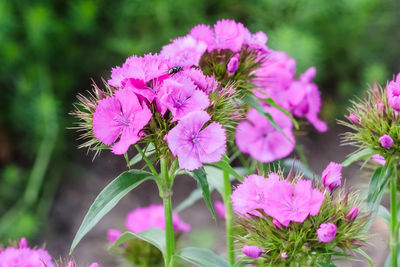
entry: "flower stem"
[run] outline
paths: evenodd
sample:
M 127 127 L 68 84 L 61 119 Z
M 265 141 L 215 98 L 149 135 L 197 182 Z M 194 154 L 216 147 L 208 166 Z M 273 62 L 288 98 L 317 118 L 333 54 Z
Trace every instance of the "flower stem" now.
M 397 253 L 398 241 L 399 241 L 397 227 L 397 205 L 396 201 L 397 185 L 397 167 L 398 161 L 394 160 L 394 172 L 391 178 L 391 191 L 390 196 L 391 218 L 391 233 L 390 244 L 392 260 L 392 265 L 393 267 L 397 267 L 398 265 Z
M 163 200 L 165 219 L 165 228 L 166 248 L 165 263 L 166 267 L 173 267 L 174 265 L 172 258 L 175 252 L 175 238 L 173 226 L 172 213 L 172 206 L 171 202 L 172 190 L 171 191 L 172 185 L 172 181 L 170 179 L 168 172 L 168 160 L 164 158 L 161 158 L 160 161 L 162 187 L 160 189 L 160 194 Z
M 226 240 L 228 259 L 230 264 L 234 266 L 235 260 L 234 246 L 233 239 L 233 227 L 232 229 L 233 221 L 233 210 L 231 198 L 232 189 L 231 188 L 231 184 L 229 178 L 229 173 L 228 173 L 224 171 L 223 173 L 224 183 L 224 194 L 225 216 Z

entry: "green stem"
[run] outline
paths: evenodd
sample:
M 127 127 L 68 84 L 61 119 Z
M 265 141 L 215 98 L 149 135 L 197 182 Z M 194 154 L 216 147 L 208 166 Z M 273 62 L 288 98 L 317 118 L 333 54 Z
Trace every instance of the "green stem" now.
M 153 175 L 158 176 L 158 174 L 156 170 L 153 165 L 143 151 L 140 147 L 140 146 L 136 144 L 135 147 L 142 157 L 145 162 L 146 162 L 146 166 L 150 169 L 153 174 Z
M 166 246 L 166 250 L 165 263 L 166 267 L 173 267 L 174 265 L 172 258 L 175 252 L 175 238 L 173 226 L 171 197 L 172 195 L 172 179 L 170 179 L 168 172 L 168 160 L 164 158 L 160 158 L 161 177 L 160 175 L 162 185 L 160 189 L 160 194 L 163 200 L 164 209 L 165 217 L 165 228 Z
M 226 236 L 226 240 L 228 259 L 230 264 L 234 266 L 235 260 L 234 246 L 233 239 L 233 210 L 231 198 L 232 188 L 231 190 L 231 185 L 229 177 L 229 173 L 228 173 L 224 171 L 223 175 L 224 181 L 224 197 L 223 197 L 225 208 L 225 220 Z
M 397 206 L 396 202 L 397 184 L 397 167 L 398 161 L 394 160 L 394 172 L 391 178 L 391 191 L 390 196 L 391 218 L 391 233 L 390 244 L 392 260 L 392 266 L 394 267 L 398 267 L 397 253 L 398 241 L 399 241 L 397 227 L 397 210 L 396 206 Z

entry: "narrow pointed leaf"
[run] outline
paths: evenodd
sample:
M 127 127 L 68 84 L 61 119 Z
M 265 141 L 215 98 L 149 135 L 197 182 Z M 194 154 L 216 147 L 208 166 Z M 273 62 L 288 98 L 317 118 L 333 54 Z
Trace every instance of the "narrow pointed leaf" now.
M 225 154 L 220 161 L 215 163 L 210 164 L 216 167 L 221 169 L 221 170 L 226 172 L 238 179 L 241 180 L 243 180 L 243 177 L 235 171 L 236 170 L 232 168 L 229 162 L 229 160 Z
M 364 252 L 361 248 L 358 248 L 353 250 L 358 253 L 366 259 L 370 265 L 372 267 L 374 266 L 373 263 L 372 259 L 370 258 L 368 254 Z
M 204 201 L 206 205 L 210 211 L 214 220 L 216 220 L 216 217 L 214 208 L 211 201 L 210 194 L 210 190 L 209 185 L 207 180 L 207 176 L 205 171 L 204 168 L 200 168 L 193 171 L 193 178 L 197 181 L 200 188 L 201 188 Z
M 157 248 L 161 251 L 163 255 L 165 255 L 166 249 L 165 235 L 165 231 L 161 229 L 157 228 L 151 228 L 136 234 L 128 231 L 123 233 L 113 244 L 110 248 L 110 250 L 117 248 L 122 244 L 136 238 L 143 240 L 151 244 Z
M 271 98 L 261 99 L 263 98 L 258 98 L 258 100 L 262 101 L 273 107 L 274 107 L 284 113 L 287 117 L 291 119 L 296 129 L 299 129 L 299 125 L 298 123 L 288 111 L 280 106 Z
M 225 260 L 210 250 L 202 248 L 190 247 L 188 247 L 183 249 L 176 254 L 176 256 L 199 267 L 231 267 L 231 265 Z
M 142 155 L 139 153 L 138 152 L 129 162 L 129 166 L 132 166 L 136 164 L 142 160 Z M 147 147 L 145 151 L 146 158 L 147 157 L 148 157 L 155 153 L 154 148 L 154 146 L 151 142 Z
M 376 170 L 372 176 L 369 186 L 368 193 L 367 201 L 371 203 L 375 203 L 377 200 L 381 198 L 393 172 L 392 164 L 387 165 L 389 166 L 382 166 L 376 169 Z
M 130 170 L 123 173 L 116 178 L 108 185 L 102 190 L 93 203 L 89 209 L 76 235 L 75 236 L 70 249 L 70 255 L 77 245 L 84 236 L 117 204 L 123 197 L 133 189 L 145 181 L 154 178 L 151 173 L 139 170 Z
M 369 148 L 365 148 L 355 153 L 350 154 L 350 155 L 346 160 L 342 162 L 342 166 L 345 167 L 347 167 L 352 164 L 352 163 L 373 155 L 374 153 L 374 151 L 373 150 Z

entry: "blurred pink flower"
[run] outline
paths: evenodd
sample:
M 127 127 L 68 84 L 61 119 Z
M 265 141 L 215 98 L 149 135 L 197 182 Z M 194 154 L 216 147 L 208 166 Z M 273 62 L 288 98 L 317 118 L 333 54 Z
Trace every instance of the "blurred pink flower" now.
M 161 86 L 158 98 L 160 103 L 161 109 L 161 114 L 164 115 L 167 109 L 170 110 L 173 116 L 173 121 L 179 120 L 194 111 L 203 110 L 208 107 L 210 103 L 207 94 L 200 90 L 197 90 L 195 85 L 192 80 L 184 76 L 180 76 L 176 78 L 166 79 Z
M 116 91 L 115 95 L 112 97 L 107 97 L 99 101 L 93 116 L 93 129 L 95 137 L 105 144 L 108 145 L 112 145 L 111 149 L 114 154 L 123 154 L 128 150 L 129 146 L 136 143 L 144 135 L 139 131 L 148 123 L 152 116 L 151 112 L 145 104 L 141 104 L 133 91 L 129 89 L 121 89 Z
M 253 258 L 257 258 L 261 256 L 263 252 L 264 251 L 257 246 L 250 246 L 246 245 L 241 249 L 242 253 L 249 257 Z
M 342 165 L 338 163 L 332 162 L 330 162 L 326 168 L 324 170 L 322 174 L 321 180 L 325 188 L 329 189 L 330 191 L 334 191 L 333 190 L 341 185 L 342 171 Z
M 322 242 L 326 243 L 330 242 L 334 239 L 336 235 L 337 227 L 335 224 L 331 223 L 327 223 L 325 224 L 321 224 L 318 230 L 317 231 L 318 239 Z
M 88 267 L 99 267 L 99 264 L 97 262 L 95 262 L 93 263 Z
M 122 234 L 121 232 L 115 229 L 109 229 L 107 232 L 107 236 L 108 240 L 110 243 L 114 243 Z
M 164 209 L 163 205 L 150 205 L 150 206 L 138 208 L 128 213 L 126 220 L 126 226 L 128 230 L 134 233 L 138 233 L 154 227 L 159 228 L 165 230 L 165 220 Z M 190 225 L 181 220 L 177 213 L 173 213 L 173 226 L 175 230 L 183 232 L 187 232 L 191 229 Z
M 250 154 L 253 158 L 261 162 L 271 162 L 285 157 L 293 151 L 295 144 L 295 140 L 292 131 L 293 124 L 291 120 L 283 113 L 277 109 L 272 107 L 266 107 L 265 111 L 271 115 L 280 128 L 286 135 L 285 136 L 279 131 L 274 128 L 265 116 L 261 115 L 254 109 L 250 109 L 247 115 L 247 121 L 243 121 L 238 124 L 236 131 L 236 143 L 241 152 Z
M 242 23 L 238 23 L 233 20 L 222 19 L 216 22 L 214 26 L 215 36 L 215 45 L 214 49 L 228 49 L 234 52 L 238 52 L 241 50 L 242 46 L 244 40 L 245 28 Z
M 385 165 L 386 164 L 386 160 L 385 159 L 382 155 L 378 154 L 373 154 L 375 155 L 371 156 L 371 159 L 375 162 L 381 165 Z
M 245 44 L 249 46 L 249 48 L 256 50 L 258 50 L 263 53 L 265 53 L 269 51 L 268 47 L 266 45 L 268 39 L 265 33 L 261 31 L 257 32 L 258 33 L 253 34 L 246 28 L 245 27 L 244 44 Z
M 392 80 L 387 86 L 387 97 L 389 105 L 396 111 L 400 111 L 400 72 L 394 80 Z
M 162 51 L 161 49 L 160 55 L 168 59 L 178 65 L 190 67 L 193 65 L 198 66 L 201 57 L 207 48 L 207 44 L 203 41 L 197 40 L 192 36 L 188 35 L 189 36 L 180 37 L 174 40 L 170 44 L 163 46 Z
M 220 201 L 216 201 L 215 203 L 214 201 L 214 205 L 216 212 L 217 210 L 217 214 L 222 218 L 225 219 L 225 207 L 224 203 Z
M 218 162 L 222 157 L 225 152 L 226 142 L 226 136 L 225 131 L 219 123 L 213 122 L 203 129 L 204 124 L 210 120 L 210 115 L 204 111 L 195 111 L 180 120 L 178 124 L 167 134 L 166 138 L 169 147 L 173 155 L 178 157 L 179 165 L 180 168 L 188 170 L 193 170 L 201 167 L 203 163 L 209 163 Z
M 360 124 L 358 123 L 360 122 L 358 117 L 352 113 L 350 115 L 349 113 L 348 119 L 356 125 Z
M 379 142 L 380 142 L 382 147 L 386 148 L 390 148 L 393 144 L 393 139 L 388 135 L 386 134 L 384 135 L 379 138 Z

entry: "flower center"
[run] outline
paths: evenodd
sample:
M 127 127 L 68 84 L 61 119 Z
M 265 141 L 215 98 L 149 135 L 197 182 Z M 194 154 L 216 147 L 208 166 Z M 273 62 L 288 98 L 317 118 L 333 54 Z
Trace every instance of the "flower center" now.
M 200 140 L 199 136 L 198 138 L 198 133 L 193 133 L 190 138 L 190 141 L 194 144 L 198 144 Z
M 134 114 L 132 113 L 128 115 L 124 114 L 121 110 L 121 114 L 115 117 L 114 119 L 117 123 L 119 127 L 129 127 L 134 119 Z

